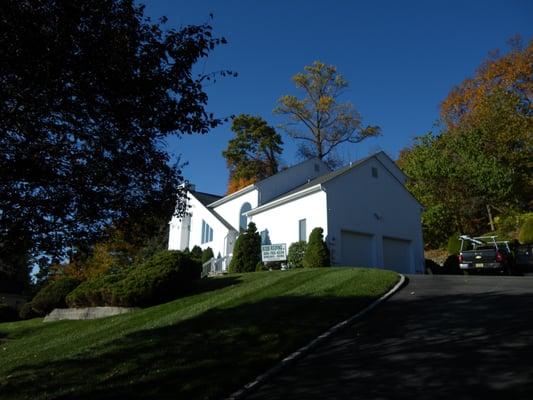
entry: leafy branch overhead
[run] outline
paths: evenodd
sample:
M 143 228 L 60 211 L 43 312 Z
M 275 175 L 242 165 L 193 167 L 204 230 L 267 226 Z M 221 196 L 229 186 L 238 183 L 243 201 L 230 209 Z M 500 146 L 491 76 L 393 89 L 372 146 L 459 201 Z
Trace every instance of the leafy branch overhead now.
M 274 113 L 285 116 L 287 121 L 281 127 L 293 138 L 300 141 L 299 148 L 300 155 L 304 158 L 318 157 L 335 165 L 338 161 L 335 152 L 341 144 L 347 143 L 356 144 L 368 138 L 380 135 L 381 131 L 378 126 L 363 126 L 361 116 L 351 102 L 341 102 L 340 97 L 348 86 L 347 82 L 334 66 L 315 61 L 312 65 L 306 66 L 303 73 L 298 73 L 292 78 L 296 88 L 303 92 L 304 96 L 301 98 L 291 95 L 282 96 L 278 101 L 278 106 L 274 109 Z
M 210 24 L 184 26 L 179 29 L 163 28 L 164 20 L 154 24 L 144 14 L 144 7 L 130 1 L 108 0 L 80 0 L 76 2 L 31 0 L 6 0 L 2 7 L 0 45 L 2 52 L 0 63 L 0 149 L 0 247 L 21 237 L 27 245 L 25 253 L 59 259 L 79 243 L 92 243 L 115 221 L 155 213 L 168 220 L 174 210 L 178 184 L 182 178 L 179 166 L 169 167 L 170 155 L 163 149 L 162 140 L 170 135 L 204 133 L 225 121 L 206 111 L 208 96 L 203 87 L 203 81 L 234 73 L 227 71 L 201 76 L 193 75 L 193 66 L 226 40 L 214 37 Z

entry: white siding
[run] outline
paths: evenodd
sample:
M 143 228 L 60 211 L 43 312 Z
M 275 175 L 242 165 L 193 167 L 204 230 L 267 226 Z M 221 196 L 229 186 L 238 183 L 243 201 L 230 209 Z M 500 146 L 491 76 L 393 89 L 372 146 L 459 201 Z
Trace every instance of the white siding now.
M 411 263 L 409 267 L 409 273 L 423 272 L 424 258 L 421 225 L 421 206 L 402 186 L 394 176 L 377 160 L 373 158 L 363 164 L 324 184 L 327 193 L 328 213 L 328 242 L 330 246 L 333 264 L 344 265 L 351 261 L 343 259 L 344 255 L 351 253 L 341 246 L 349 244 L 343 244 L 341 231 L 348 231 L 372 234 L 372 247 L 369 251 L 375 253 L 370 255 L 373 259 L 376 267 L 383 267 L 385 260 L 383 250 L 383 236 L 403 240 L 410 241 Z M 372 168 L 376 168 L 378 173 L 377 179 L 372 176 Z
M 251 191 L 243 194 L 214 208 L 214 212 L 215 211 L 223 218 L 237 231 L 239 231 L 240 213 L 241 208 L 246 202 L 250 204 L 252 209 L 256 208 L 258 205 L 258 191 L 256 188 Z
M 389 171 L 392 174 L 403 184 L 405 184 L 407 176 L 402 171 L 391 158 L 389 158 L 384 152 L 380 152 L 375 155 L 379 160 Z
M 257 185 L 260 191 L 259 201 L 260 205 L 265 204 L 271 200 L 295 188 L 304 184 L 310 180 L 330 172 L 330 170 L 324 162 L 318 159 L 311 159 L 296 165 L 285 170 L 258 183 Z
M 187 246 L 190 250 L 196 245 L 204 249 L 212 247 L 215 257 L 220 253 L 221 257 L 227 255 L 227 247 L 233 248 L 233 243 L 228 243 L 227 237 L 230 232 L 228 228 L 223 224 L 200 202 L 195 197 L 189 193 L 189 207 L 188 211 L 190 215 L 190 233 L 187 232 L 189 223 L 187 217 L 181 221 L 175 216 L 170 223 L 169 245 L 169 249 L 184 250 Z M 201 243 L 202 239 L 202 220 L 206 222 L 213 230 L 213 240 L 206 243 Z M 183 238 L 186 234 L 189 238 L 188 245 Z M 230 234 L 230 241 L 234 240 Z
M 320 227 L 324 229 L 324 235 L 327 236 L 327 201 L 326 194 L 322 190 L 267 210 L 258 214 L 252 215 L 249 219 L 256 224 L 258 231 L 268 230 L 269 237 L 272 244 L 286 243 L 288 249 L 290 244 L 299 240 L 299 220 L 306 219 L 306 234 L 307 239 L 313 228 Z

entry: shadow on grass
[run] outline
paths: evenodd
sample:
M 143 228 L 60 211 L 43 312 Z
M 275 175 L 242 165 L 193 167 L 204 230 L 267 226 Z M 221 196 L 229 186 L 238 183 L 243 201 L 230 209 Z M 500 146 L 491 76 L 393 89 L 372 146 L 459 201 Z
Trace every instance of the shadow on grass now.
M 154 398 L 219 398 L 230 393 L 337 322 L 349 316 L 373 300 L 365 297 L 317 297 L 290 296 L 273 298 L 230 308 L 220 308 L 209 311 L 195 318 L 170 326 L 140 331 L 100 347 L 92 348 L 72 358 L 38 364 L 28 364 L 12 370 L 0 379 L 0 388 L 3 398 L 75 398 L 79 399 Z M 214 280 L 206 285 L 222 285 L 224 280 Z
M 187 296 L 199 294 L 206 292 L 209 292 L 222 289 L 231 286 L 242 283 L 242 280 L 240 276 L 224 276 L 220 277 L 210 277 L 201 279 L 190 293 L 187 293 Z
M 224 277 L 208 278 L 200 280 L 197 284 L 180 296 L 167 302 L 171 302 L 183 298 L 200 294 L 207 292 L 211 292 L 242 283 L 240 276 L 232 276 L 230 277 Z M 14 333 L 8 334 L 0 329 L 0 342 L 4 339 L 9 336 L 9 339 L 18 339 L 25 336 L 36 335 L 50 326 L 49 323 L 41 323 L 23 327 L 17 327 L 16 332 Z M 107 318 L 113 318 L 112 316 Z M 57 324 L 57 321 L 53 322 Z

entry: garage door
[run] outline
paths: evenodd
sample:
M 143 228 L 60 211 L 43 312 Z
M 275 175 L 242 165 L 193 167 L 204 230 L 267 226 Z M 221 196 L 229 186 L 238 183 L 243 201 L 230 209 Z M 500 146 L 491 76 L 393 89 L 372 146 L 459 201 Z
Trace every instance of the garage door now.
M 411 267 L 412 263 L 411 258 L 411 243 L 410 241 L 384 237 L 383 240 L 383 253 L 384 267 L 402 273 L 412 273 Z
M 341 246 L 342 258 L 341 263 L 346 266 L 370 267 L 375 265 L 373 255 L 374 251 L 373 240 L 373 236 L 369 234 L 359 233 L 347 231 L 341 231 Z

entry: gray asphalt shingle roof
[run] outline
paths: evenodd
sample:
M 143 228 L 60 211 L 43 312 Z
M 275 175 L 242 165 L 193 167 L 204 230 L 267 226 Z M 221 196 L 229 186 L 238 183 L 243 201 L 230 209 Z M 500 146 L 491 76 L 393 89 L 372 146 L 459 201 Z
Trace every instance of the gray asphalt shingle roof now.
M 217 218 L 227 229 L 235 231 L 234 227 L 230 224 L 221 216 L 215 211 L 207 205 L 216 201 L 223 197 L 221 196 L 215 195 L 203 192 L 191 191 L 191 194 L 207 208 L 213 215 L 216 219 Z
M 341 175 L 349 170 L 358 166 L 373 156 L 374 155 L 364 158 L 331 172 L 327 173 L 309 181 L 308 182 L 293 189 L 280 195 L 273 199 L 269 201 L 269 203 L 275 201 L 279 199 L 299 192 L 306 189 L 317 185 L 325 183 Z

